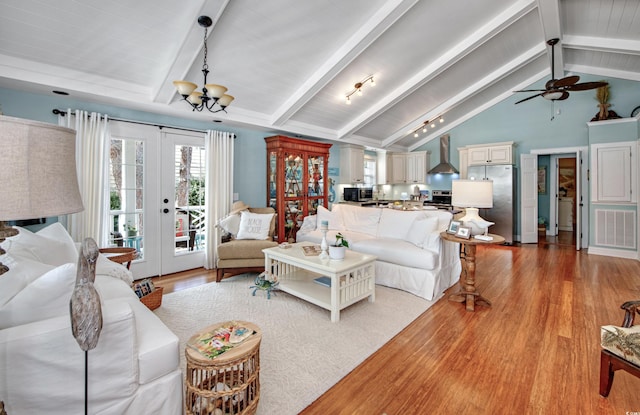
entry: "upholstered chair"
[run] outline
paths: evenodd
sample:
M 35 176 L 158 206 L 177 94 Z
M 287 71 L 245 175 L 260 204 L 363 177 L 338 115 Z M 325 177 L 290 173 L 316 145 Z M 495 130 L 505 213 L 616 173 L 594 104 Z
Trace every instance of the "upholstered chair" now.
M 217 267 L 216 282 L 220 282 L 223 278 L 248 272 L 260 272 L 264 271 L 264 255 L 262 251 L 264 249 L 277 246 L 277 242 L 272 239 L 275 232 L 275 210 L 270 207 L 263 207 L 261 208 L 248 208 L 248 212 L 260 214 L 274 214 L 269 227 L 268 239 L 239 239 L 223 238 L 217 249 Z
M 604 398 L 609 395 L 613 381 L 615 371 L 622 369 L 635 376 L 640 378 L 640 325 L 634 325 L 634 318 L 640 307 L 640 301 L 628 301 L 621 305 L 621 308 L 625 310 L 625 315 L 622 326 L 616 326 L 610 325 L 601 327 L 601 359 L 599 392 Z

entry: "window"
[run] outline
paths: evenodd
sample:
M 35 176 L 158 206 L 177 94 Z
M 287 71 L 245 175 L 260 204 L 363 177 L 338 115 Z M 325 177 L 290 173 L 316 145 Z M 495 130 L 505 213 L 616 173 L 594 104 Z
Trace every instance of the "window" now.
M 364 159 L 364 183 L 365 187 L 373 187 L 376 183 L 376 161 L 375 157 L 365 154 Z

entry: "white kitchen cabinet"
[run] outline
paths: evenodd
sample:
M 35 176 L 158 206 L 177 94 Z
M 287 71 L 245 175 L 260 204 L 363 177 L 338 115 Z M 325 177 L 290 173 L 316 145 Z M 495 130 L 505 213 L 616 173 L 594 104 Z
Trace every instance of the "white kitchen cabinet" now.
M 406 158 L 406 178 L 405 176 L 406 183 L 417 184 L 426 182 L 426 175 L 428 170 L 427 161 L 427 151 L 419 151 L 407 153 Z
M 355 184 L 364 183 L 364 147 L 350 144 L 345 144 L 340 146 L 340 183 L 347 184 Z
M 592 144 L 591 148 L 591 154 L 593 178 L 592 183 L 592 201 L 597 202 L 636 202 L 635 192 L 633 188 L 635 175 L 635 146 L 633 142 L 621 142 L 615 143 Z
M 386 169 L 390 173 L 387 182 L 391 184 L 414 184 L 425 183 L 428 169 L 428 152 L 424 151 L 416 151 L 418 152 L 398 153 L 390 153 L 390 169 Z
M 391 153 L 391 184 L 406 184 L 406 153 Z
M 513 164 L 513 142 L 508 143 L 502 143 L 493 145 L 471 146 L 466 147 L 468 154 L 468 166 L 477 165 L 508 164 Z

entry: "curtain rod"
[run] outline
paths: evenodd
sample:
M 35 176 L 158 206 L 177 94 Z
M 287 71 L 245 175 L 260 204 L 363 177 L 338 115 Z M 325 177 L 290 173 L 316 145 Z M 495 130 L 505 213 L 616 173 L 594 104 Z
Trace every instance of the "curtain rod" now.
M 143 125 L 158 127 L 159 129 L 168 128 L 185 131 L 195 132 L 202 133 L 206 133 L 206 130 L 201 130 L 172 126 L 145 122 L 125 119 L 108 117 L 110 120 Z M 67 112 L 63 110 L 53 109 L 53 114 L 59 115 L 66 116 Z M 236 133 L 231 133 L 234 139 L 236 138 Z M 75 115 L 74 113 L 70 115 Z

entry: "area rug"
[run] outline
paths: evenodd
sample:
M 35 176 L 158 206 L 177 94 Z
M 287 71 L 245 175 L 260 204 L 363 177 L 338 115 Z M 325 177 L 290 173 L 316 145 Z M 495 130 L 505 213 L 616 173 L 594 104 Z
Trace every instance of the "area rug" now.
M 257 274 L 245 274 L 224 280 L 220 283 L 213 283 L 165 295 L 161 307 L 154 311 L 170 329 L 180 338 L 181 362 L 183 373 L 186 366 L 184 354 L 185 343 L 194 333 L 211 324 L 231 320 L 243 320 L 257 324 L 262 330 L 263 336 L 260 351 L 260 399 L 257 413 L 265 415 L 276 414 L 282 415 L 296 414 L 305 408 L 427 309 L 434 303 L 402 291 L 376 285 L 376 297 L 373 303 L 363 300 L 343 310 L 337 323 L 331 323 L 329 311 L 282 292 L 277 292 L 268 299 L 265 292 L 259 290 L 254 297 L 250 288 Z

